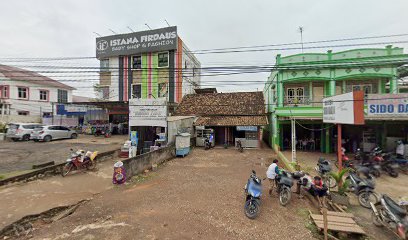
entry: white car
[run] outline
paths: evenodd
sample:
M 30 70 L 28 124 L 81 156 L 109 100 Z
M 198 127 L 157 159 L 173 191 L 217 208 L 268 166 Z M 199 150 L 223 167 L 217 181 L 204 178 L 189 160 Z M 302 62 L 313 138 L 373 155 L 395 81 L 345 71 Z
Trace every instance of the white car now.
M 37 123 L 11 123 L 9 124 L 8 125 L 8 129 L 6 135 L 6 137 L 11 139 L 14 141 L 22 140 L 25 141 L 29 141 L 30 139 L 30 135 L 33 130 L 33 129 L 42 127 L 44 125 Z
M 38 128 L 34 129 L 31 133 L 31 139 L 37 142 L 39 141 L 43 141 L 48 142 L 52 140 L 61 139 L 69 139 L 67 138 L 75 139 L 79 136 L 78 135 L 75 130 L 72 130 L 66 127 L 62 126 L 55 125 L 51 125 L 49 126 L 45 126 Z

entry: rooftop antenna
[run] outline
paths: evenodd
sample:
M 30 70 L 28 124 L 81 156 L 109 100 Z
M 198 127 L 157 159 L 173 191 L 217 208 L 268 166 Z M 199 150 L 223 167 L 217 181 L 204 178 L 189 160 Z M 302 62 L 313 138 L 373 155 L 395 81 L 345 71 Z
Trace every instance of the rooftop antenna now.
M 133 29 L 128 26 L 126 27 L 130 30 L 132 31 L 130 32 L 135 32 Z
M 304 28 L 301 26 L 299 26 L 299 30 L 301 37 L 301 44 L 302 54 L 303 52 L 303 34 Z
M 152 30 L 150 26 L 146 23 L 144 24 L 151 30 Z
M 166 19 L 164 19 L 164 20 L 168 26 L 169 28 L 170 26 L 170 25 Z
M 95 32 L 93 32 L 94 34 L 100 37 L 102 37 L 99 33 Z
M 109 29 L 112 33 L 117 34 L 116 32 L 109 28 Z

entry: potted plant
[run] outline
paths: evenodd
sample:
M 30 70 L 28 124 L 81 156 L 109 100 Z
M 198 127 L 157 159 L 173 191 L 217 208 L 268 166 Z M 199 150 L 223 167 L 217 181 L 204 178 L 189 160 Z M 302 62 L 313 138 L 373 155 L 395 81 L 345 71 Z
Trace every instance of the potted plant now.
M 331 172 L 330 175 L 336 182 L 337 186 L 337 192 L 331 191 L 330 193 L 332 201 L 335 203 L 347 206 L 349 205 L 349 201 L 348 197 L 346 193 L 348 191 L 349 185 L 349 181 L 344 181 L 343 183 L 343 176 L 350 170 L 347 168 L 345 168 L 340 171 L 336 172 Z

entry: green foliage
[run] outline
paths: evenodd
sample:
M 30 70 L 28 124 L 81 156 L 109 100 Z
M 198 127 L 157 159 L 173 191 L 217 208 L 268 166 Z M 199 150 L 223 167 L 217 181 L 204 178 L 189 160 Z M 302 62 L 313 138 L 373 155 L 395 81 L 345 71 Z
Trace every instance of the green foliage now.
M 0 123 L 0 133 L 6 133 L 6 126 L 8 126 L 4 123 Z
M 345 174 L 349 172 L 351 170 L 348 168 L 344 168 L 340 171 L 336 172 L 330 172 L 330 176 L 336 181 L 338 188 L 338 193 L 341 195 L 345 195 L 348 189 L 350 184 L 349 181 L 347 181 L 343 182 L 343 178 Z
M 397 74 L 399 78 L 403 78 L 408 76 L 408 65 L 406 65 L 399 67 L 397 70 Z

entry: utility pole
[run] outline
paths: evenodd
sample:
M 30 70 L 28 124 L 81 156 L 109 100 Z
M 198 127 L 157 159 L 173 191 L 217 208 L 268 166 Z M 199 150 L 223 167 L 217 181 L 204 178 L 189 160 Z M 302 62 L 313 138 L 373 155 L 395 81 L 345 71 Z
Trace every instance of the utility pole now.
M 299 26 L 299 30 L 301 37 L 301 44 L 302 54 L 303 52 L 303 34 L 304 28 L 301 26 Z

